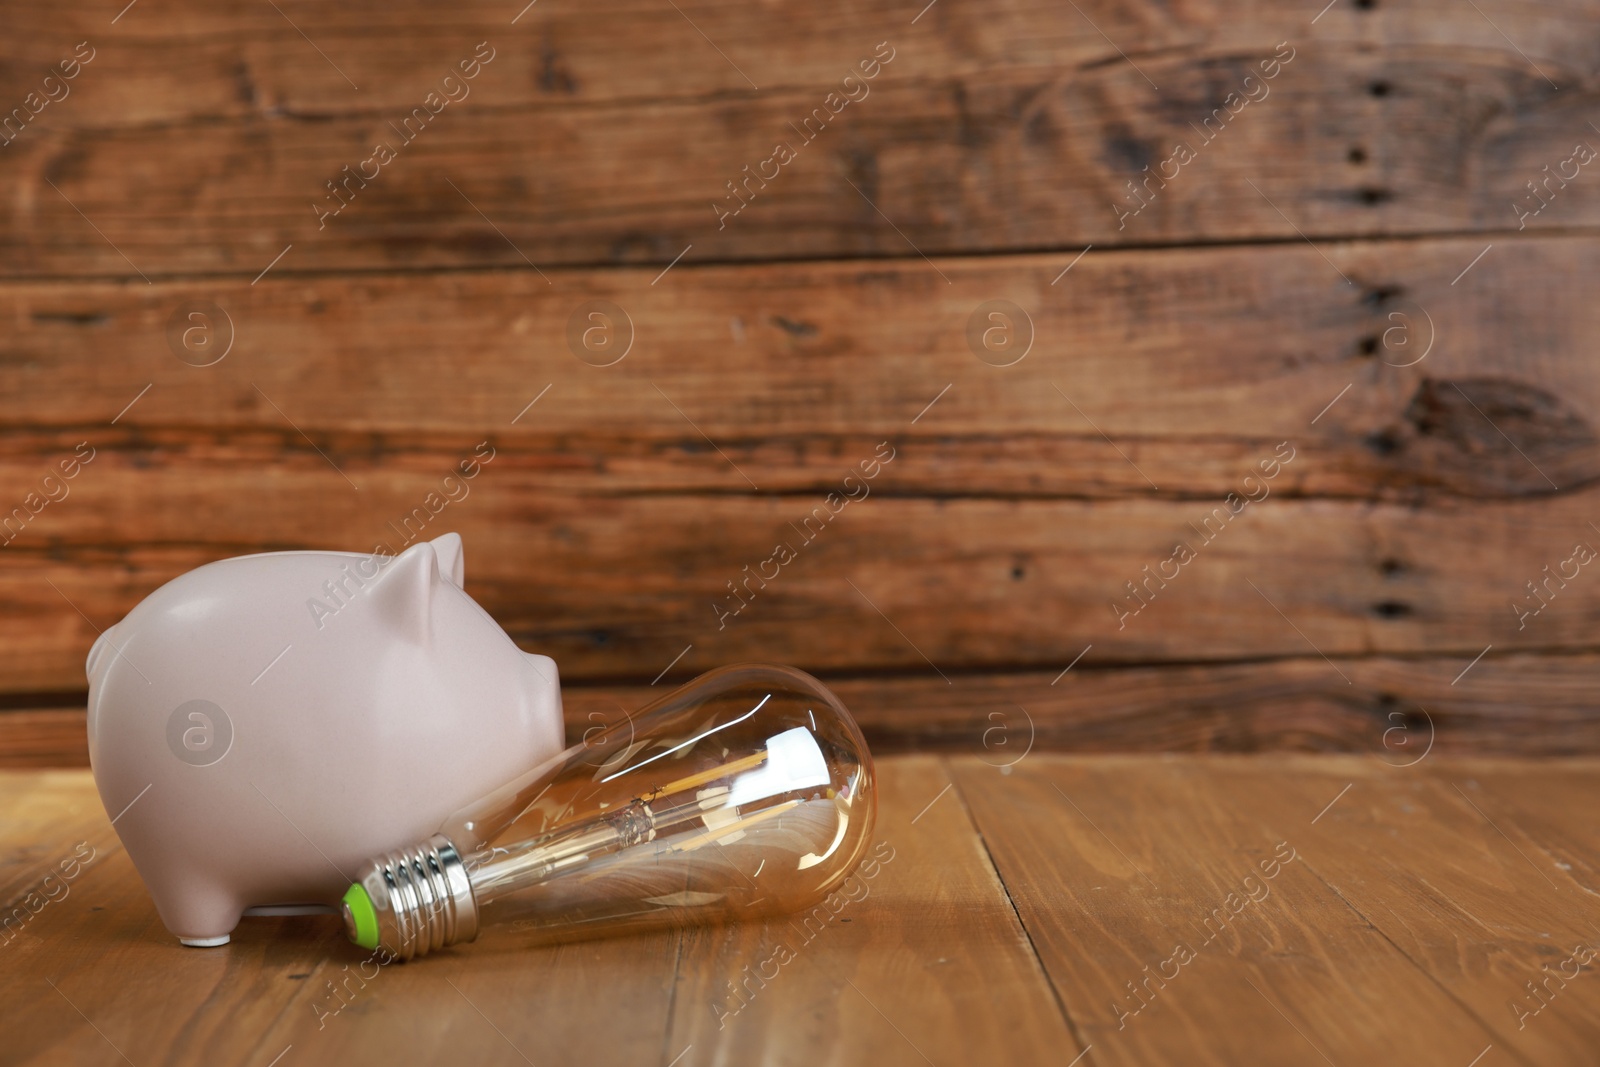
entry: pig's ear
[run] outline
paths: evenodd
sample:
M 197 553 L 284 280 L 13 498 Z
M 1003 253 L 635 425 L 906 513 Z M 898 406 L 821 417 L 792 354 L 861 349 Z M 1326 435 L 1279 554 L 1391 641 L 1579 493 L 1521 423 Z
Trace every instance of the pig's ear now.
M 439 562 L 433 546 L 426 542 L 419 542 L 388 562 L 383 568 L 370 594 L 374 609 L 382 619 L 403 636 L 419 644 L 428 644 L 431 633 L 431 601 L 440 580 Z
M 446 579 L 459 588 L 464 588 L 464 572 L 463 543 L 459 533 L 449 532 L 431 541 L 441 573 Z

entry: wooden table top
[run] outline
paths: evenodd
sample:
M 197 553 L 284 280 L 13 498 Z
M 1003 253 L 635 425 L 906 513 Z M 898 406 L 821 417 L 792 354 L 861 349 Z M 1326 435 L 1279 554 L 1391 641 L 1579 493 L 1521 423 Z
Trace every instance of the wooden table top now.
M 362 956 L 326 918 L 246 918 L 225 949 L 182 949 L 161 925 L 83 770 L 0 773 L 0 895 L 23 909 L 47 872 L 94 852 L 68 884 L 0 942 L 0 1063 L 304 1065 L 366 1063 L 699 1065 L 704 1064 L 1315 1064 L 1592 1065 L 1600 1045 L 1600 983 L 1588 961 L 1600 951 L 1600 832 L 1592 815 L 1600 795 L 1600 761 L 1428 760 L 1406 769 L 1359 757 L 1058 756 L 1035 753 L 1005 771 L 974 757 L 905 756 L 881 759 L 880 864 L 824 928 L 805 930 L 785 921 L 531 949 L 494 939 L 355 978 Z

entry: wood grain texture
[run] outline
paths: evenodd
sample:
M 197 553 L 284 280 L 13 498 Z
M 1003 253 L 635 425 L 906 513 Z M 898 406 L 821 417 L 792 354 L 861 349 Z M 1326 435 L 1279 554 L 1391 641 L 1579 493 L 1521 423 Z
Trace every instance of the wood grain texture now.
M 1599 184 L 1556 174 L 1591 127 L 1600 21 L 1572 0 L 1338 4 L 1316 13 L 1269 4 L 1005 1 L 986 6 L 656 4 L 616 0 L 589 7 L 217 5 L 197 10 L 143 2 L 123 13 L 11 11 L 0 70 L 1 168 L 12 178 L 0 211 L 0 519 L 25 528 L 0 534 L 0 696 L 12 763 L 81 759 L 75 720 L 59 710 L 81 693 L 83 655 L 96 634 L 163 581 L 214 558 L 273 549 L 394 547 L 408 515 L 467 536 L 469 589 L 524 646 L 555 655 L 569 681 L 613 684 L 740 659 L 786 660 L 853 684 L 909 687 L 870 721 L 885 745 L 960 750 L 1012 711 L 972 699 L 967 680 L 1045 708 L 1030 730 L 1045 745 L 1366 748 L 1438 710 L 1449 746 L 1554 754 L 1591 748 L 1594 588 L 1584 575 L 1550 578 L 1593 533 L 1600 384 L 1589 356 L 1600 313 L 1579 280 L 1594 276 Z M 483 40 L 494 59 L 323 227 L 313 205 Z M 714 203 L 875 50 L 895 58 L 734 217 L 719 220 Z M 732 591 L 880 446 L 896 452 L 871 488 L 731 619 Z M 1289 446 L 1295 461 L 1177 577 L 1149 578 L 1265 457 Z M 996 299 L 1026 314 L 1027 358 L 1005 368 L 972 347 Z M 627 315 L 627 358 L 611 366 L 573 346 L 596 299 Z M 81 40 L 94 49 L 63 100 L 10 113 Z M 467 498 L 425 515 L 445 473 L 480 446 L 496 453 Z M 34 518 L 49 469 L 83 441 L 97 459 Z M 1020 696 L 1088 649 L 1079 696 Z M 1277 52 L 1270 96 L 1215 114 Z M 1180 140 L 1196 151 L 1175 177 L 1161 167 Z
M 1362 753 L 1399 768 L 1430 754 L 1499 754 L 1528 757 L 1568 756 L 1600 751 L 1600 724 L 1592 713 L 1596 656 L 1580 654 L 1486 656 L 1456 685 L 1465 663 L 1458 659 L 1366 657 L 1341 662 L 1350 685 L 1317 656 L 1263 662 L 1132 667 L 1096 665 L 1086 658 L 1064 676 L 1059 672 L 955 675 L 948 684 L 936 677 L 905 675 L 866 678 L 830 677 L 827 682 L 853 712 L 875 753 L 930 751 L 971 754 L 998 768 L 1033 752 L 1181 752 L 1244 753 L 1287 751 Z M 0 711 L 0 768 L 88 766 L 84 714 L 80 707 Z M 593 726 L 617 722 L 709 664 L 696 663 L 692 652 L 655 686 L 567 685 L 562 695 L 572 742 Z
M 446 528 L 462 531 L 467 541 L 467 588 L 524 647 L 553 655 L 570 679 L 653 676 L 693 644 L 692 664 L 775 659 L 831 674 L 888 669 L 937 675 L 1004 667 L 1059 670 L 1091 643 L 1099 663 L 1216 661 L 1323 654 L 1337 661 L 1368 654 L 1458 656 L 1461 670 L 1492 641 L 1496 652 L 1582 650 L 1592 643 L 1589 618 L 1600 608 L 1600 586 L 1575 579 L 1530 621 L 1516 614 L 1527 582 L 1569 555 L 1595 510 L 1593 493 L 1527 503 L 1419 510 L 1404 506 L 1287 499 L 1251 507 L 1207 545 L 1185 527 L 1212 512 L 1204 503 L 945 501 L 870 498 L 843 512 L 808 543 L 796 531 L 812 501 L 736 498 L 553 501 L 535 513 L 506 497 L 484 484 Z M 154 545 L 10 553 L 0 560 L 0 599 L 12 607 L 0 623 L 0 664 L 8 685 L 24 691 L 82 686 L 82 657 L 97 633 L 164 580 L 233 551 L 167 542 L 152 530 Z M 1125 586 L 1170 557 L 1179 538 L 1197 546 L 1196 557 L 1139 609 Z M 764 589 L 754 585 L 742 610 L 727 585 L 772 556 L 781 541 L 799 553 Z M 365 526 L 281 515 L 282 521 L 319 532 L 309 547 L 354 548 Z M 187 533 L 195 528 L 189 515 L 168 514 Z M 98 522 L 94 511 L 62 511 Z
M 85 870 L 120 849 L 92 783 L 81 771 L 35 771 L 25 774 L 0 775 L 0 808 L 6 812 L 4 845 L 0 849 L 0 897 L 7 905 L 0 913 L 0 923 L 11 918 L 0 939 L 8 943 L 23 935 L 38 912 L 32 912 L 20 930 L 11 909 L 37 887 L 46 873 L 65 874 L 60 863 L 80 857 L 76 846 L 87 841 L 95 853 L 87 862 Z
M 973 758 L 897 757 L 881 761 L 880 840 L 892 850 L 853 899 L 732 1013 L 710 1006 L 786 933 L 780 922 L 534 948 L 482 941 L 348 983 L 342 1002 L 329 991 L 363 959 L 321 918 L 245 920 L 226 949 L 183 950 L 164 932 L 83 771 L 0 773 L 0 799 L 20 817 L 0 825 L 0 861 L 8 910 L 84 839 L 105 849 L 1 947 L 0 1012 L 9 1063 L 110 1062 L 181 1065 L 237 1061 L 263 1067 L 284 1052 L 303 1064 L 367 1062 L 631 1062 L 684 1067 L 728 1063 L 1065 1063 L 1088 1046 L 1086 1062 L 1157 1064 L 1363 1062 L 1382 1055 L 1466 1064 L 1488 1047 L 1498 1063 L 1586 1064 L 1599 1028 L 1586 968 L 1520 1030 L 1503 1000 L 1516 996 L 1521 979 L 1593 940 L 1593 912 L 1575 879 L 1593 879 L 1592 863 L 1569 846 L 1594 837 L 1586 818 L 1600 785 L 1596 761 L 1438 760 L 1404 770 L 1356 757 L 1068 757 L 1033 754 L 1004 773 Z M 1196 957 L 1137 999 L 1127 987 L 1172 955 L 1174 940 L 1189 944 Z M 1282 842 L 1295 853 L 1269 878 L 1261 868 Z M 1510 838 L 1500 836 L 1449 784 L 1457 783 Z
M 1456 785 L 1485 807 L 1486 822 L 1491 810 L 1496 824 L 1519 832 L 1519 841 L 1536 843 L 1530 855 L 1539 854 L 1586 894 L 1600 893 L 1600 879 L 1594 858 L 1597 835 L 1592 823 L 1579 822 L 1568 824 L 1559 818 L 1559 814 L 1581 799 L 1583 786 L 1582 763 L 1552 765 L 1548 774 L 1534 780 L 1516 775 L 1514 766 L 1492 765 L 1477 769 L 1470 779 L 1456 781 Z M 1557 877 L 1558 889 L 1565 889 L 1565 882 Z
M 1470 781 L 1481 764 L 1435 762 L 1404 772 L 1370 760 L 1287 757 L 1245 761 L 1164 760 L 1158 773 L 1145 759 L 1026 761 L 1006 780 L 987 767 L 963 763 L 956 778 L 1068 1012 L 1103 1063 L 1344 1063 L 1397 1054 L 1466 1063 L 1489 1049 L 1515 1063 L 1584 1063 L 1595 1040 L 1596 1019 L 1576 988 L 1544 1014 L 1570 1009 L 1562 1023 L 1519 1031 L 1503 1000 L 1518 994 L 1516 975 L 1571 952 L 1573 936 L 1593 941 L 1592 912 L 1569 882 L 1566 895 L 1544 883 L 1466 803 L 1445 797 L 1433 773 Z M 1505 773 L 1527 784 L 1539 781 L 1542 765 L 1506 765 Z M 1592 798 L 1595 767 L 1586 762 L 1572 771 Z M 1293 861 L 1262 868 L 1286 848 Z
M 290 1044 L 299 1063 L 371 1062 L 399 1055 L 425 1062 L 520 1062 L 671 1062 L 693 1045 L 683 1064 L 747 1061 L 853 1063 L 870 1047 L 887 1063 L 921 1062 L 892 1027 L 911 1027 L 926 1043 L 929 1031 L 980 1059 L 986 1046 L 1026 1062 L 1039 1062 L 1068 1039 L 1050 991 L 976 837 L 953 806 L 911 840 L 909 821 L 948 782 L 932 758 L 884 765 L 881 825 L 906 837 L 853 904 L 721 1030 L 703 1025 L 715 974 L 739 979 L 744 958 L 705 951 L 712 933 L 664 934 L 533 949 L 486 940 L 430 959 L 427 966 L 387 966 L 367 982 L 347 985 L 342 1007 L 327 983 L 343 984 L 365 955 L 347 946 L 328 920 L 247 919 L 221 954 L 184 951 L 165 935 L 124 854 L 85 874 L 73 893 L 47 908 L 8 946 L 21 966 L 7 969 L 0 1022 L 18 1035 L 10 1063 L 41 1063 L 90 1049 L 97 1040 L 115 1044 L 136 1062 L 209 1063 L 249 1054 L 263 1064 Z M 724 931 L 735 947 L 762 939 L 760 926 Z M 943 960 L 927 953 L 942 940 L 960 941 L 964 951 Z M 1007 992 L 1009 1004 L 995 1006 L 979 993 L 980 980 Z M 119 972 L 162 976 L 159 981 L 107 984 Z M 69 997 L 105 1036 L 102 1040 L 64 1001 Z M 19 834 L 0 845 L 8 854 L 23 840 Z M 82 797 L 87 776 L 72 775 Z M 181 982 L 181 996 L 163 987 Z M 140 1019 L 159 1007 L 161 1019 Z
M 601 494 L 749 490 L 696 427 L 766 491 L 825 490 L 886 437 L 905 445 L 908 460 L 894 470 L 899 492 L 946 496 L 1223 496 L 1279 440 L 1308 446 L 1277 492 L 1411 501 L 1431 495 L 1534 496 L 1594 482 L 1600 467 L 1589 411 L 1600 402 L 1590 349 L 1600 310 L 1560 279 L 1600 270 L 1592 241 L 1525 237 L 1484 245 L 1465 239 L 1185 250 L 1089 253 L 1063 277 L 1070 256 L 995 257 L 879 265 L 840 263 L 675 269 L 654 287 L 652 271 L 556 271 L 554 287 L 514 271 L 139 285 L 41 283 L 0 285 L 0 311 L 12 326 L 0 344 L 0 469 L 13 495 L 21 495 L 53 456 L 85 439 L 155 477 L 194 478 L 272 464 L 287 493 L 342 486 L 314 445 L 361 484 L 368 474 L 405 491 L 489 437 L 544 489 Z M 597 299 L 621 306 L 615 342 L 634 344 L 614 367 L 587 366 L 568 349 L 572 316 Z M 999 298 L 1022 309 L 1014 341 L 1033 345 L 1012 367 L 977 359 L 967 333 L 981 304 Z M 186 366 L 169 346 L 169 321 L 214 303 L 192 340 L 215 366 Z
M 1543 237 L 1504 242 L 1452 285 L 1482 247 L 1462 239 L 1329 247 L 1330 263 L 1307 246 L 1089 255 L 1059 284 L 1054 256 L 945 261 L 949 287 L 925 264 L 887 269 L 843 263 L 681 270 L 670 294 L 640 273 L 572 272 L 555 291 L 514 273 L 266 281 L 221 297 L 236 318 L 235 350 L 212 368 L 185 366 L 166 349 L 165 323 L 206 286 L 15 285 L 6 288 L 13 320 L 0 403 L 14 428 L 0 436 L 0 472 L 15 507 L 83 440 L 96 459 L 0 553 L 4 685 L 12 691 L 76 689 L 92 635 L 162 581 L 210 559 L 267 548 L 398 546 L 395 528 L 484 440 L 496 455 L 464 497 L 429 523 L 467 536 L 469 588 L 525 644 L 555 654 L 570 678 L 652 677 L 691 642 L 713 658 L 784 658 L 833 673 L 937 666 L 943 671 L 1063 665 L 1090 643 L 1116 663 L 1376 653 L 1475 655 L 1491 642 L 1503 650 L 1584 650 L 1596 593 L 1579 578 L 1525 626 L 1514 604 L 1539 605 L 1526 589 L 1591 533 L 1588 497 L 1600 460 L 1587 412 L 1600 398 L 1587 346 L 1597 312 L 1572 289 L 1542 282 L 1600 267 L 1584 241 Z M 1295 451 L 1271 492 L 1123 629 L 1109 607 L 1286 440 Z M 728 590 L 886 441 L 896 452 L 872 486 L 731 624 L 717 628 Z M 630 305 L 639 349 L 611 369 L 585 365 L 566 350 L 565 329 L 582 291 Z M 966 347 L 966 319 L 991 297 L 1032 309 L 1036 348 L 1012 368 L 986 366 Z M 128 364 L 108 374 L 91 340 L 131 337 Z M 1522 278 L 1536 286 L 1515 304 L 1491 299 Z M 1412 367 L 1400 338 L 1435 349 Z
M 1496 1045 L 1521 1064 L 1568 1063 L 1575 1048 L 1593 1047 L 1600 1038 L 1600 1003 L 1582 982 L 1589 969 L 1565 963 L 1571 982 L 1558 975 L 1547 984 L 1545 966 L 1556 971 L 1577 945 L 1593 945 L 1600 930 L 1591 906 L 1579 903 L 1595 885 L 1592 844 L 1577 846 L 1558 813 L 1574 781 L 1593 787 L 1593 766 L 1556 764 L 1534 776 L 1522 765 L 1473 764 L 1465 767 L 1429 760 L 1412 769 L 1339 775 L 1320 767 L 1292 777 L 1275 768 L 1253 767 L 1208 775 L 1208 785 L 1255 812 L 1282 833 L 1305 821 L 1289 814 L 1316 811 L 1353 779 L 1352 788 L 1314 826 L 1300 832 L 1306 862 L 1349 907 L 1484 1023 Z M 1496 787 L 1503 783 L 1534 803 L 1512 807 L 1501 801 Z M 1547 776 L 1566 779 L 1565 797 L 1544 787 Z
M 670 967 L 675 950 L 672 935 L 559 948 L 509 965 L 485 958 L 432 970 L 385 968 L 367 983 L 359 978 L 366 953 L 352 948 L 329 920 L 252 919 L 242 924 L 224 955 L 184 950 L 166 933 L 125 854 L 119 852 L 81 876 L 68 896 L 45 907 L 3 951 L 11 956 L 9 996 L 0 1013 L 8 1038 L 8 1063 L 45 1064 L 125 1055 L 140 1063 L 248 1062 L 263 1067 L 292 1044 L 302 1062 L 373 1062 L 385 1056 L 423 1057 L 422 1062 L 521 1062 L 502 1030 L 525 1048 L 570 1060 L 593 1054 L 596 1045 L 639 1061 L 657 1049 L 669 990 L 660 975 Z M 526 1004 L 539 1005 L 531 1024 L 516 1025 Z M 593 990 L 601 986 L 615 991 L 602 1010 Z
M 1034 953 L 978 836 L 958 803 L 931 805 L 951 784 L 938 761 L 924 757 L 881 761 L 883 798 L 871 859 L 847 885 L 842 910 L 827 921 L 801 919 L 687 932 L 677 966 L 673 1017 L 666 1046 L 671 1053 L 692 1046 L 687 1061 L 783 1064 L 1029 1063 L 1071 1059 L 1082 1047 L 1062 1016 Z
M 1308 13 L 1186 4 L 1177 20 L 1166 9 L 1092 5 L 1093 13 L 1009 3 L 992 18 L 933 9 L 923 21 L 882 6 L 817 18 L 796 36 L 793 15 L 722 5 L 698 12 L 599 10 L 551 16 L 535 8 L 520 26 L 457 23 L 441 34 L 438 13 L 409 22 L 353 11 L 341 18 L 299 11 L 326 61 L 274 11 L 223 12 L 176 36 L 171 25 L 51 33 L 6 79 L 19 106 L 78 32 L 99 41 L 96 59 L 79 74 L 80 94 L 44 109 L 5 151 L 22 181 L 0 213 L 0 269 L 7 275 L 255 275 L 292 243 L 281 271 L 667 262 L 693 243 L 692 262 L 798 257 L 881 256 L 1201 241 L 1294 240 L 1296 236 L 1516 231 L 1528 181 L 1541 181 L 1587 137 L 1596 28 L 1575 6 L 1489 4 L 1535 66 L 1482 18 L 1430 12 L 1336 11 L 1312 27 Z M 449 105 L 407 145 L 392 129 L 483 38 L 498 52 L 462 102 Z M 882 41 L 896 54 L 859 103 L 850 105 L 809 143 L 791 131 Z M 399 145 L 396 157 L 324 228 L 315 207 L 342 169 L 371 157 L 376 140 Z M 711 206 L 782 140 L 799 155 L 727 226 Z M 1565 182 L 1529 225 L 1543 230 L 1594 226 L 1600 194 L 1580 178 Z M 1130 182 L 1158 172 L 1180 141 L 1197 154 L 1135 219 L 1119 222 Z M 1272 91 L 1208 134 L 1199 125 L 1236 93 Z M 1295 57 L 1268 85 L 1243 83 L 1283 42 Z
M 81 708 L 46 708 L 42 709 L 13 709 L 0 711 L 0 766 L 8 769 L 85 767 L 89 766 L 86 727 L 86 712 Z
M 839 50 L 854 41 L 906 40 L 950 75 L 1034 68 L 1080 73 L 1122 61 L 1116 41 L 1133 56 L 1188 55 L 1293 39 L 1331 45 L 1493 52 L 1508 50 L 1494 24 L 1510 24 L 1520 48 L 1551 74 L 1590 72 L 1598 33 L 1584 5 L 1558 0 L 1519 4 L 1490 0 L 1478 4 L 1487 17 L 1466 19 L 1445 0 L 1406 5 L 1338 5 L 1313 24 L 1309 13 L 1255 0 L 1223 8 L 1187 0 L 1160 5 L 1093 0 L 1079 5 L 1087 20 L 1037 0 L 997 0 L 981 11 L 936 5 L 930 9 L 879 0 L 821 0 L 804 11 L 691 0 L 676 10 L 643 0 L 607 0 L 582 7 L 513 9 L 485 0 L 466 0 L 447 9 L 421 3 L 378 4 L 361 0 L 328 10 L 290 0 L 280 14 L 242 1 L 183 9 L 183 19 L 124 16 L 111 31 L 98 9 L 18 10 L 0 56 L 0 88 L 8 100 L 36 90 L 38 78 L 87 38 L 97 46 L 96 56 L 71 91 L 80 104 L 45 112 L 51 128 L 90 129 L 223 118 L 300 118 L 355 114 L 414 105 L 455 61 L 486 37 L 505 47 L 473 99 L 498 108 L 537 105 L 556 107 L 755 92 L 738 70 L 752 74 L 765 91 L 826 86 L 855 61 Z M 732 62 L 720 61 L 706 37 L 716 42 Z M 308 38 L 338 65 L 318 57 Z

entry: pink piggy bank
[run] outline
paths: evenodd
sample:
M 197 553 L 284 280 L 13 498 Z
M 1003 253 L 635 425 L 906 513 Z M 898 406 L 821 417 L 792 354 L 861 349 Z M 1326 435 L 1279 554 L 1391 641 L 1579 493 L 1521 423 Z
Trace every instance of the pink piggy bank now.
M 427 837 L 451 812 L 563 749 L 563 722 L 556 664 L 546 656 L 524 653 L 463 589 L 462 540 L 452 532 L 393 556 L 317 551 L 266 553 L 213 562 L 165 583 L 98 639 L 88 655 L 88 738 L 92 770 L 102 801 L 168 929 L 189 945 L 224 944 L 246 910 L 289 912 L 335 906 L 365 860 Z

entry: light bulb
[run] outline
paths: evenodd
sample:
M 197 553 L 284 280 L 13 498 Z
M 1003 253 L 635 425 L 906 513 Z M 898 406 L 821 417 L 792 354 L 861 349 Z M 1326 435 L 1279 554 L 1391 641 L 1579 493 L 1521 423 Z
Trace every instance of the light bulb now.
M 514 779 L 453 815 L 424 843 L 376 858 L 346 893 L 343 916 L 352 941 L 406 959 L 476 937 L 481 929 L 498 926 L 538 932 L 534 940 L 561 940 L 659 927 L 756 918 L 810 907 L 840 885 L 862 857 L 874 823 L 876 803 L 872 762 L 861 733 L 843 703 L 815 678 L 793 668 L 741 664 L 714 670 Z

